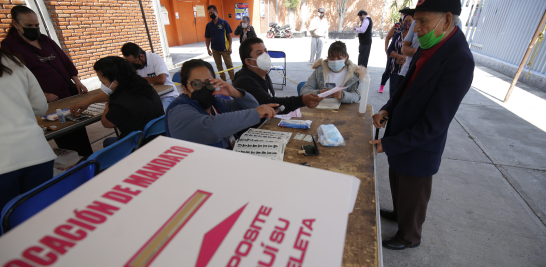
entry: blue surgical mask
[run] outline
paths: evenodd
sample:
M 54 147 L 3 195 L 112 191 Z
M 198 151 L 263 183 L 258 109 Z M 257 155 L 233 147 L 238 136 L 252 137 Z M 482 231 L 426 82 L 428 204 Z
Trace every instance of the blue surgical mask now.
M 346 64 L 344 59 L 340 60 L 330 61 L 328 61 L 328 67 L 334 72 L 338 72 L 342 70 Z
M 107 87 L 103 84 L 101 82 L 101 88 L 100 88 L 105 94 L 110 95 L 114 92 L 112 91 L 114 90 L 110 89 L 111 85 L 112 87 L 113 81 L 109 87 Z

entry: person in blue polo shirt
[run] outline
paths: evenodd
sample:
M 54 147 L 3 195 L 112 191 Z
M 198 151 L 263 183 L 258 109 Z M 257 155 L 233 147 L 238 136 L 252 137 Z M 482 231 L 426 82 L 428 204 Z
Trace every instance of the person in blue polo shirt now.
M 232 30 L 228 22 L 218 17 L 218 12 L 216 6 L 211 5 L 207 8 L 209 16 L 212 20 L 206 25 L 205 35 L 208 54 L 212 55 L 216 64 L 218 71 L 223 71 L 222 59 L 224 59 L 227 69 L 233 68 L 231 57 L 232 49 Z M 234 79 L 234 71 L 230 69 L 229 73 L 230 79 Z M 222 80 L 226 81 L 226 77 L 225 73 L 219 73 Z

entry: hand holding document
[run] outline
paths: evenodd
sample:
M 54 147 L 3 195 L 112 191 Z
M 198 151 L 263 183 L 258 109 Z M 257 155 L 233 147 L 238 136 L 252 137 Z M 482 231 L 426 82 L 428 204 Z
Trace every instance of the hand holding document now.
M 348 87 L 336 87 L 334 88 L 329 90 L 325 92 L 318 94 L 319 97 L 327 97 L 335 93 L 347 88 Z

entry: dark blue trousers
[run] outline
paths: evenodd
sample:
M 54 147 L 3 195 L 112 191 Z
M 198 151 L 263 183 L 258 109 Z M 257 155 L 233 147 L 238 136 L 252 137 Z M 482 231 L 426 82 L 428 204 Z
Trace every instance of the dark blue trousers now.
M 53 168 L 54 160 L 31 166 L 0 175 L 0 209 L 4 207 L 9 201 L 19 195 L 31 190 L 41 184 L 53 178 Z

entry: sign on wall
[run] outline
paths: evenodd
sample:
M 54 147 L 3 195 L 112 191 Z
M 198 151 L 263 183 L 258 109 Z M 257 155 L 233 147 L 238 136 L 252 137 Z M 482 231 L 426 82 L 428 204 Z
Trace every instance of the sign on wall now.
M 206 17 L 206 15 L 204 5 L 196 5 L 195 8 L 196 6 L 197 17 Z
M 261 1 L 260 4 L 260 15 L 261 17 L 265 17 L 265 1 Z
M 235 16 L 236 20 L 242 20 L 242 17 L 245 16 L 249 16 L 249 12 L 248 3 L 236 3 L 235 6 Z

